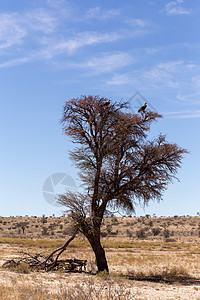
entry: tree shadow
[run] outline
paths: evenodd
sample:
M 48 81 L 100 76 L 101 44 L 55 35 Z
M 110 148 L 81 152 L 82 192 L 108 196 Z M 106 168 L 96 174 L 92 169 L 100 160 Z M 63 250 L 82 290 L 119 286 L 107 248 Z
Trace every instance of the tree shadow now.
M 178 283 L 179 284 L 187 286 L 192 285 L 200 285 L 200 278 L 190 277 L 191 276 L 183 277 L 176 277 L 169 279 L 166 278 L 161 275 L 151 275 L 149 276 L 147 275 L 140 277 L 137 275 L 122 275 L 122 277 L 124 277 L 129 280 L 142 281 L 146 281 L 159 283 L 174 284 Z

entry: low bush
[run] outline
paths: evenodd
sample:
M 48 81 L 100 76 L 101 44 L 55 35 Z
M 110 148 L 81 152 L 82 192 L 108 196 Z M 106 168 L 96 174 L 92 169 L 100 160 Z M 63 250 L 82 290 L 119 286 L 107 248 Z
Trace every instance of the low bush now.
M 101 271 L 97 273 L 97 276 L 101 277 L 105 277 L 108 276 L 108 272 L 105 270 L 103 271 Z
M 165 238 L 169 238 L 170 234 L 170 231 L 168 229 L 164 229 L 163 231 L 163 235 Z
M 146 232 L 144 228 L 139 229 L 141 230 L 136 231 L 136 235 L 138 239 L 139 238 L 142 239 L 146 237 Z
M 159 227 L 154 227 L 153 229 L 152 227 L 152 232 L 153 236 L 156 236 L 160 234 L 161 230 Z

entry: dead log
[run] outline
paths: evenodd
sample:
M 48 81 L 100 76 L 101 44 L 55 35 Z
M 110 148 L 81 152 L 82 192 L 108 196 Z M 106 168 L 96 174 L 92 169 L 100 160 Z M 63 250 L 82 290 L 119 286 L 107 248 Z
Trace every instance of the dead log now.
M 73 235 L 64 243 L 64 245 L 55 250 L 47 256 L 47 257 L 41 254 L 37 254 L 35 255 L 22 251 L 18 252 L 24 256 L 20 257 L 6 261 L 3 265 L 3 267 L 8 268 L 14 268 L 18 266 L 22 263 L 24 263 L 30 267 L 31 268 L 39 270 L 43 269 L 47 271 L 61 269 L 70 271 L 77 270 L 81 272 L 83 267 L 85 270 L 86 266 L 87 260 L 81 260 L 74 258 L 73 259 L 59 260 L 59 256 L 64 252 L 70 243 L 75 237 L 78 231 L 75 231 Z M 54 257 L 55 253 L 56 255 L 54 259 Z

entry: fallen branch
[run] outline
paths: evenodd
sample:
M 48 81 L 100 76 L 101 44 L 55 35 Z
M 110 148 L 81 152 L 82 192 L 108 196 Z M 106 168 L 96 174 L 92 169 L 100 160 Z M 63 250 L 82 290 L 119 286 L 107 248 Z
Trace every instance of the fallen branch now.
M 78 271 L 82 271 L 82 267 L 86 267 L 87 260 L 79 260 L 75 258 L 71 259 L 61 260 L 59 260 L 59 256 L 64 252 L 70 243 L 75 237 L 78 231 L 78 230 L 74 232 L 74 233 L 64 244 L 64 245 L 55 250 L 46 257 L 44 255 L 40 254 L 33 255 L 29 253 L 23 252 L 19 252 L 23 254 L 23 257 L 20 257 L 6 261 L 3 265 L 3 267 L 10 268 L 16 268 L 21 264 L 23 263 L 27 265 L 31 268 L 38 269 L 43 269 L 47 271 L 60 269 L 72 271 L 72 270 L 76 270 L 78 267 Z M 54 259 L 54 255 L 57 253 L 56 257 Z

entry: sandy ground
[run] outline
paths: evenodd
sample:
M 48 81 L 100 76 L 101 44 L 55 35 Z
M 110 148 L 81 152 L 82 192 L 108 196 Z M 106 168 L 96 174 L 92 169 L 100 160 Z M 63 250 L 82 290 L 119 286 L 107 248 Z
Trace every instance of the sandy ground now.
M 29 288 L 31 287 L 44 289 L 51 292 L 61 291 L 62 289 L 77 288 L 84 290 L 91 289 L 91 299 L 95 299 L 92 295 L 92 291 L 97 290 L 102 296 L 103 300 L 105 295 L 117 293 L 120 295 L 126 294 L 124 298 L 115 298 L 118 299 L 125 299 L 129 300 L 133 299 L 158 300 L 171 299 L 200 300 L 200 283 L 196 283 L 188 285 L 177 283 L 171 284 L 150 282 L 146 281 L 135 281 L 112 276 L 106 278 L 102 278 L 97 276 L 84 273 L 62 273 L 48 272 L 50 273 L 42 272 L 32 272 L 28 274 L 23 274 L 10 271 L 1 268 L 3 262 L 7 259 L 15 256 L 13 249 L 10 245 L 0 244 L 0 287 L 13 287 L 11 286 L 19 287 L 21 286 Z M 0 296 L 0 299 L 5 299 Z
M 50 290 L 55 291 L 61 288 L 75 286 L 79 285 L 86 289 L 89 285 L 93 287 L 98 290 L 104 290 L 106 295 L 107 283 L 115 290 L 122 287 L 128 289 L 133 298 L 131 299 L 150 299 L 148 300 L 159 299 L 161 300 L 166 299 L 183 299 L 187 300 L 191 299 L 195 300 L 200 299 L 200 285 L 193 285 L 187 286 L 178 284 L 174 284 L 170 285 L 159 283 L 143 282 L 123 280 L 116 280 L 112 278 L 105 280 L 106 279 L 97 278 L 94 276 L 86 274 L 67 274 L 43 273 L 19 274 L 12 272 L 1 270 L 0 273 L 0 284 L 7 286 L 18 285 L 31 286 L 43 288 Z

